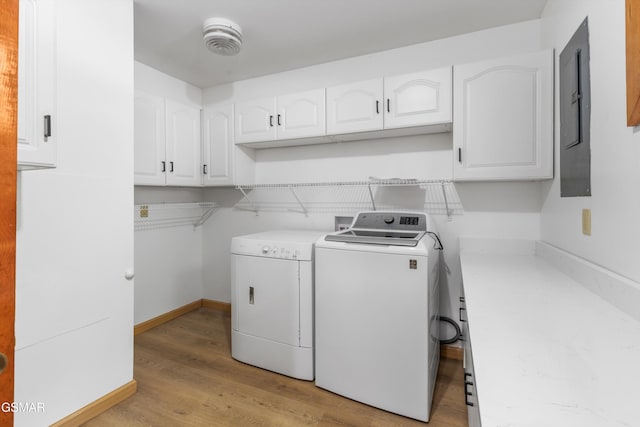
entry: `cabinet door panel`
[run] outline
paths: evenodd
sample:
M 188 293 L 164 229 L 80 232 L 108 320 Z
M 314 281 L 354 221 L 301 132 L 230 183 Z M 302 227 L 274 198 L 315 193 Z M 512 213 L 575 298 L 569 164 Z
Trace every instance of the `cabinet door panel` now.
M 274 140 L 276 135 L 275 98 L 264 98 L 243 102 L 237 103 L 235 109 L 235 139 L 236 143 L 243 143 Z
M 166 141 L 167 185 L 184 186 L 201 186 L 200 159 L 201 154 L 200 131 L 200 110 L 194 107 L 181 104 L 166 99 Z
M 139 185 L 165 185 L 165 174 L 162 170 L 162 163 L 165 159 L 165 107 L 164 98 L 136 90 L 134 102 L 134 184 Z
M 43 167 L 56 167 L 57 145 L 55 103 L 55 78 L 56 74 L 55 61 L 55 0 L 20 0 L 19 5 L 18 102 L 18 168 Z M 45 136 L 45 115 L 51 116 L 51 136 Z
M 327 134 L 335 134 L 379 130 L 383 128 L 383 83 L 381 78 L 371 80 L 327 88 Z
M 277 139 L 284 139 L 320 136 L 326 134 L 325 105 L 325 89 L 318 89 L 299 93 L 281 96 L 277 98 L 278 117 L 277 118 Z
M 551 178 L 553 174 L 553 52 L 541 52 L 515 57 L 488 61 L 456 67 L 454 82 L 455 91 L 454 138 L 454 178 L 460 180 L 506 180 Z
M 398 76 L 384 78 L 385 111 L 384 128 L 393 128 L 409 126 L 415 126 L 451 122 L 452 118 L 452 70 L 450 67 Z
M 203 152 L 204 156 L 203 161 L 205 167 L 204 182 L 205 186 L 226 185 L 233 185 L 233 179 L 233 104 L 227 104 L 225 105 L 213 105 L 204 108 L 203 115 L 204 124 L 203 125 Z

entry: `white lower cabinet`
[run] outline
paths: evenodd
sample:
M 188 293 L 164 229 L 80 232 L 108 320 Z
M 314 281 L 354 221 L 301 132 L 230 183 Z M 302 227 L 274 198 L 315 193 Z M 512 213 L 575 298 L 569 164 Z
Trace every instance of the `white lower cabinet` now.
M 140 185 L 201 186 L 201 180 L 200 110 L 195 107 L 178 103 L 162 97 L 137 90 L 135 94 L 134 111 L 134 184 Z
M 205 186 L 234 185 L 234 150 L 233 133 L 234 129 L 233 122 L 233 104 L 217 104 L 203 107 L 203 163 L 202 170 Z
M 470 334 L 468 322 L 466 316 L 466 308 L 464 296 L 460 296 L 460 302 L 459 319 L 462 326 L 462 339 L 464 346 L 464 356 L 463 360 L 464 374 L 464 383 L 465 403 L 467 407 L 468 421 L 469 427 L 481 427 L 480 413 L 475 374 L 473 363 Z
M 530 180 L 549 179 L 553 177 L 553 51 L 545 51 L 457 66 L 454 69 L 453 179 L 458 181 L 475 180 Z
M 55 59 L 55 0 L 19 0 L 19 40 L 18 63 L 18 135 L 17 142 L 18 170 L 52 167 L 56 167 L 57 141 L 55 123 L 55 78 L 56 74 Z

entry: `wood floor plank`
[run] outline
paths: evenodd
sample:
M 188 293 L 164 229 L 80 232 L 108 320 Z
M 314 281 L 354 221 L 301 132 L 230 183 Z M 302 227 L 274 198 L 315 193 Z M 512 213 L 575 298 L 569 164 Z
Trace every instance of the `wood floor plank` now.
M 426 424 L 365 405 L 316 387 L 313 382 L 297 380 L 236 361 L 230 355 L 230 314 L 213 308 L 201 308 L 143 333 L 135 337 L 135 361 L 134 376 L 138 384 L 138 393 L 85 424 L 89 427 L 204 426 L 369 426 L 373 427 L 402 426 L 426 426 Z M 467 427 L 467 417 L 464 399 L 462 362 L 454 359 L 442 359 L 440 366 L 429 427 Z

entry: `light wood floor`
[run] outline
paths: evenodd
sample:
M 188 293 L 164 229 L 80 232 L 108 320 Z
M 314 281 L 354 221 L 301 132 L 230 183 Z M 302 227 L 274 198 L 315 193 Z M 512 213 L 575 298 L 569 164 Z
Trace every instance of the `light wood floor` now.
M 313 382 L 297 380 L 241 363 L 230 357 L 230 315 L 214 309 L 202 308 L 139 335 L 135 339 L 135 360 L 134 377 L 138 383 L 138 393 L 84 425 L 92 427 L 113 426 L 298 426 L 302 425 L 333 426 L 427 426 L 423 423 L 377 409 L 342 397 L 314 386 Z M 464 403 L 463 370 L 460 360 L 442 359 L 435 392 L 430 427 L 467 426 L 466 407 Z

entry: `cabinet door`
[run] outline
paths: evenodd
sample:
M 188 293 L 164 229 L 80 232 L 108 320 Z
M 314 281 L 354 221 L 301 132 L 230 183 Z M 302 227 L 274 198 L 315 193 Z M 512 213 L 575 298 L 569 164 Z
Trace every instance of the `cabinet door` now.
M 224 105 L 213 105 L 205 107 L 203 111 L 203 164 L 204 186 L 229 185 L 233 185 L 233 153 L 235 148 L 233 142 L 233 104 L 226 104 Z
M 448 67 L 434 70 L 384 78 L 384 128 L 392 128 L 426 125 L 451 122 L 452 118 L 452 67 Z
M 327 134 L 333 134 L 349 133 L 375 130 L 383 129 L 383 82 L 381 78 L 327 88 L 326 94 L 327 102 Z
M 170 100 L 166 100 L 166 162 L 167 167 L 166 178 L 167 185 L 182 186 L 201 186 L 201 152 L 200 129 L 200 109 Z
M 277 129 L 277 139 L 286 139 L 319 136 L 326 134 L 325 106 L 325 89 L 319 89 L 299 93 L 281 96 L 277 97 L 277 115 L 276 119 Z
M 55 167 L 57 150 L 55 120 L 55 74 L 55 7 L 54 0 L 19 0 L 18 103 L 18 169 L 46 167 Z M 48 120 L 50 132 L 46 130 L 45 116 L 50 116 Z
M 454 74 L 454 110 L 453 143 L 454 151 L 453 174 L 455 180 L 523 180 L 553 178 L 553 52 L 546 51 L 537 53 L 458 66 Z
M 134 185 L 164 185 L 166 164 L 165 159 L 165 103 L 164 98 L 136 90 L 134 102 Z
M 235 143 L 244 143 L 274 140 L 276 135 L 276 115 L 275 98 L 271 97 L 236 103 L 235 108 Z

